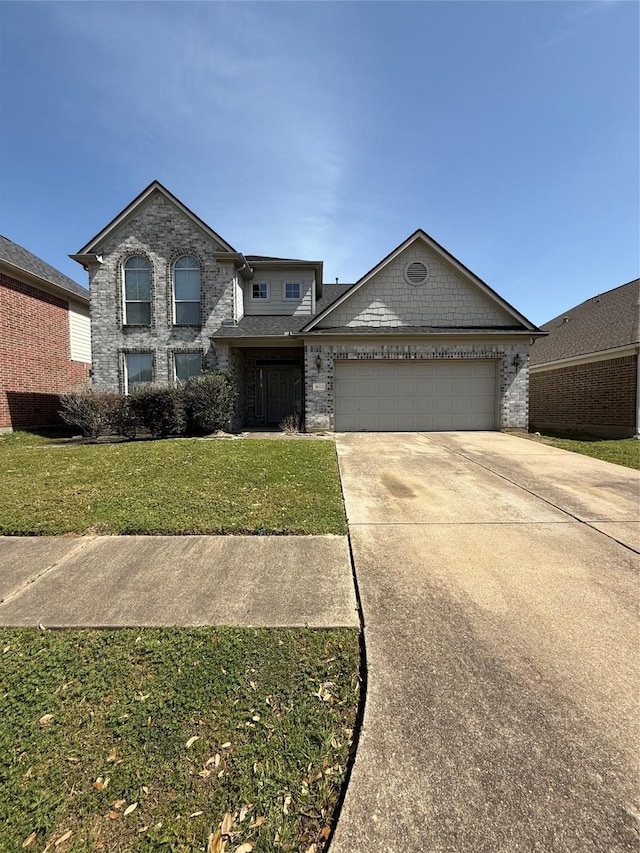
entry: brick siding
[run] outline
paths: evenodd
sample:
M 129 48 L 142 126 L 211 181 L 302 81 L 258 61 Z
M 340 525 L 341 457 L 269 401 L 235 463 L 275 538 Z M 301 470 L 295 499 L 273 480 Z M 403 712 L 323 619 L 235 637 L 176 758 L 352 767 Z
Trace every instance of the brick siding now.
M 90 364 L 70 360 L 68 302 L 0 272 L 0 430 L 24 428 L 59 424 L 59 394 L 74 386 L 88 382 Z
M 636 387 L 637 355 L 623 357 L 535 372 L 530 375 L 530 420 L 532 429 L 541 431 L 574 432 L 615 437 L 634 436 L 636 428 Z

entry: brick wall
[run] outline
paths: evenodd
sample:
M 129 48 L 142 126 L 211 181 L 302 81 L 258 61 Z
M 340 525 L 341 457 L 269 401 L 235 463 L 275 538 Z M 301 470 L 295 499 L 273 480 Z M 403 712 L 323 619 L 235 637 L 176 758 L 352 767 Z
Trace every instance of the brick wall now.
M 615 437 L 634 436 L 636 428 L 636 386 L 637 354 L 608 360 L 570 366 L 532 373 L 530 377 L 530 428 L 541 431 L 574 432 Z
M 163 384 L 173 381 L 172 350 L 202 351 L 205 367 L 215 367 L 215 357 L 209 353 L 211 335 L 225 319 L 232 319 L 234 315 L 234 286 L 236 275 L 232 263 L 217 263 L 212 254 L 221 248 L 190 219 L 165 198 L 159 195 L 154 197 L 130 219 L 107 238 L 99 249 L 104 261 L 90 272 L 93 384 L 124 391 L 123 354 L 129 352 L 151 352 L 154 357 L 154 381 Z M 173 324 L 172 280 L 174 260 L 183 255 L 196 257 L 200 264 L 201 286 L 201 326 L 178 326 Z M 149 326 L 124 325 L 122 298 L 123 280 L 123 266 L 127 258 L 134 255 L 147 257 L 151 272 L 151 322 Z
M 434 344 L 390 342 L 378 343 L 325 343 L 310 337 L 306 340 L 305 353 L 305 376 L 306 430 L 332 430 L 334 426 L 334 360 L 355 359 L 393 360 L 404 359 L 420 360 L 427 359 L 493 359 L 499 362 L 498 399 L 498 429 L 526 429 L 528 425 L 529 344 L 511 342 Z M 520 358 L 520 367 L 513 366 L 513 360 L 517 354 Z M 313 390 L 314 382 L 324 386 L 322 390 Z M 316 359 L 320 355 L 321 367 L 316 368 Z
M 59 424 L 59 394 L 76 385 L 88 382 L 90 364 L 70 360 L 68 302 L 0 272 L 0 430 Z

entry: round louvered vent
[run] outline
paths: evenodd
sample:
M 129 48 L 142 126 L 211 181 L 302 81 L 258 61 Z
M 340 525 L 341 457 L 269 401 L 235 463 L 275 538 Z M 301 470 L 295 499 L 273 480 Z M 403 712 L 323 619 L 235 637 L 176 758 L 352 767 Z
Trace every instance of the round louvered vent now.
M 428 276 L 428 269 L 425 264 L 419 261 L 409 263 L 404 269 L 404 276 L 407 283 L 414 286 L 418 286 L 424 284 Z

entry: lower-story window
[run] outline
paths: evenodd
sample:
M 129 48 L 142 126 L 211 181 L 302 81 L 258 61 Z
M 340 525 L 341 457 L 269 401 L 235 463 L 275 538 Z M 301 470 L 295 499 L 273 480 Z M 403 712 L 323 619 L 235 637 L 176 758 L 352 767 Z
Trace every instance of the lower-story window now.
M 124 357 L 125 365 L 125 383 L 126 393 L 128 393 L 137 385 L 153 382 L 153 353 L 126 353 Z
M 186 352 L 184 353 L 175 353 L 174 356 L 176 381 L 182 385 L 187 383 L 191 379 L 202 375 L 202 357 L 201 353 L 193 352 Z

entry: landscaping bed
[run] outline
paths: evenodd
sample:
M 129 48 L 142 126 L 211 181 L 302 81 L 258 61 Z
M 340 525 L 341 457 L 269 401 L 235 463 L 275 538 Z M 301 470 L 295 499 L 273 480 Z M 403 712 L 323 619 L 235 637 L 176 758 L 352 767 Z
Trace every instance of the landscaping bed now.
M 214 534 L 225 533 L 276 534 L 346 534 L 346 528 L 334 442 L 271 441 L 266 439 L 205 441 L 197 439 L 165 439 L 103 444 L 67 445 L 29 433 L 14 433 L 0 438 L 0 535 L 107 534 Z
M 49 631 L 6 629 L 0 631 L 3 676 L 0 697 L 0 820 L 4 849 L 62 851 L 223 851 L 266 853 L 320 853 L 329 838 L 351 748 L 359 691 L 357 630 L 313 630 L 204 628 L 101 631 Z

